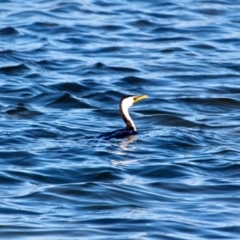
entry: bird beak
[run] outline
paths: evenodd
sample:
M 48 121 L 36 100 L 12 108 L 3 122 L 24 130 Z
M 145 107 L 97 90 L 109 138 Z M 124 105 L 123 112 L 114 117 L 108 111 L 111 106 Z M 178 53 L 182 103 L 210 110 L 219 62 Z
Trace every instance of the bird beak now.
M 149 96 L 145 95 L 142 95 L 134 97 L 134 104 L 143 99 L 147 98 Z

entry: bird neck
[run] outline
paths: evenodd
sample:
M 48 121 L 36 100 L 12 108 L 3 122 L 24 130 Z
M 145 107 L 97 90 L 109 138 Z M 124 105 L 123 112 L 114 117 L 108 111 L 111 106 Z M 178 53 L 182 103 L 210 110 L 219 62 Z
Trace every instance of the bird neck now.
M 120 103 L 120 112 L 123 119 L 126 125 L 126 129 L 128 130 L 132 130 L 136 131 L 136 128 L 134 123 L 132 119 L 129 114 L 128 108 L 121 107 L 123 106 Z

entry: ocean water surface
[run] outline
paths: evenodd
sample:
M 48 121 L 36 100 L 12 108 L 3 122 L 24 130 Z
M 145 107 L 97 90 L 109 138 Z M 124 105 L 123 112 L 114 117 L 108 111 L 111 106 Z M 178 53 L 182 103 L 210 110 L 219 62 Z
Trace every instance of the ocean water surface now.
M 0 198 L 0 238 L 11 240 L 82 239 L 101 240 L 105 239 L 172 240 L 240 239 L 240 64 L 240 1 L 222 0 L 178 0 L 149 1 L 105 0 L 34 0 L 2 0 L 0 4 Z M 131 107 L 131 115 L 140 134 L 127 138 L 100 142 L 96 137 L 102 133 L 124 127 L 118 108 L 119 100 L 127 94 L 134 95 L 146 94 L 150 97 Z

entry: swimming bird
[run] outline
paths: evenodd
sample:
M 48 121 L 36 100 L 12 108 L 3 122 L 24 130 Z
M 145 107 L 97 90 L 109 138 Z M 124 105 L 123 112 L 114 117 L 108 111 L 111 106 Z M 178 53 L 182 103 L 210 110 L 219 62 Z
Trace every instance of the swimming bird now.
M 112 138 L 123 138 L 132 135 L 136 135 L 137 133 L 136 127 L 132 119 L 129 114 L 129 111 L 128 111 L 131 106 L 136 103 L 143 99 L 147 98 L 147 95 L 134 96 L 128 95 L 129 96 L 124 96 L 121 100 L 119 106 L 120 113 L 124 122 L 125 122 L 126 126 L 126 128 L 121 129 L 105 133 L 99 135 L 99 138 L 101 138 L 105 140 L 108 140 Z

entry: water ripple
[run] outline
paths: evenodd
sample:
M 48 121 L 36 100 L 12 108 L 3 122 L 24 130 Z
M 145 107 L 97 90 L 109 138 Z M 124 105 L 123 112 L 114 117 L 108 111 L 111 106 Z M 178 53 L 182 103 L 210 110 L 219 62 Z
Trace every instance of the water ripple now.
M 80 1 L 1 1 L 0 6 L 0 54 L 0 116 L 1 120 L 0 139 L 1 222 L 0 229 L 1 239 L 187 239 L 239 239 L 238 221 L 240 213 L 238 209 L 240 165 L 239 158 L 240 129 L 239 124 L 240 91 L 239 84 L 239 3 L 228 0 L 210 1 L 206 0 L 158 1 L 116 1 L 96 0 Z M 131 114 L 139 133 L 131 138 L 101 141 L 95 137 L 102 133 L 124 127 L 119 111 L 119 101 L 123 95 L 147 94 L 149 98 L 131 107 Z

